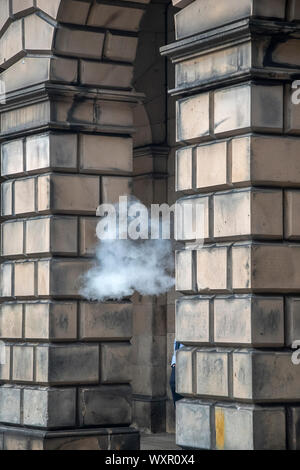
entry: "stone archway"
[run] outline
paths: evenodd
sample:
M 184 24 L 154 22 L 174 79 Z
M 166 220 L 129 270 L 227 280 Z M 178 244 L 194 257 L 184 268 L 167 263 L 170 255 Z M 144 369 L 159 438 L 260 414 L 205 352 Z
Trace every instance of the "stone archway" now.
M 40 449 L 73 448 L 106 449 L 138 448 L 138 433 L 128 426 L 132 423 L 131 358 L 130 338 L 133 334 L 133 306 L 128 302 L 101 305 L 82 301 L 78 293 L 78 279 L 90 264 L 95 227 L 95 210 L 100 202 L 112 202 L 118 194 L 130 191 L 133 166 L 133 107 L 143 100 L 143 94 L 132 91 L 133 65 L 136 55 L 139 27 L 149 0 L 126 1 L 36 0 L 3 0 L 0 9 L 0 55 L 1 79 L 5 86 L 5 103 L 1 105 L 2 187 L 2 266 L 0 338 L 5 341 L 7 363 L 0 366 L 0 435 L 5 449 Z M 166 157 L 166 148 L 156 142 L 157 146 L 140 145 L 137 153 L 140 158 L 143 151 L 154 157 Z

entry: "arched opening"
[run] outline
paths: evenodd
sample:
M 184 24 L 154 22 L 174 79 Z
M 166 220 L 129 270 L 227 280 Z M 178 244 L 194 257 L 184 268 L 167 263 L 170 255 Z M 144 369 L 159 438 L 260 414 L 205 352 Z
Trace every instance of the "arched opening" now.
M 142 20 L 139 35 L 139 43 L 134 67 L 133 84 L 135 91 L 143 93 L 145 99 L 134 108 L 134 165 L 133 194 L 146 205 L 167 203 L 171 205 L 175 202 L 175 124 L 175 102 L 167 93 L 168 88 L 173 88 L 174 76 L 174 69 L 160 53 L 160 47 L 174 40 L 174 9 L 170 1 L 164 0 L 159 2 L 151 2 Z M 138 428 L 146 432 L 175 433 L 174 408 L 169 388 L 170 368 L 175 329 L 175 292 L 173 290 L 159 297 L 143 297 L 138 295 L 134 296 L 134 322 L 136 329 L 132 342 L 134 349 L 133 386 L 134 422 Z

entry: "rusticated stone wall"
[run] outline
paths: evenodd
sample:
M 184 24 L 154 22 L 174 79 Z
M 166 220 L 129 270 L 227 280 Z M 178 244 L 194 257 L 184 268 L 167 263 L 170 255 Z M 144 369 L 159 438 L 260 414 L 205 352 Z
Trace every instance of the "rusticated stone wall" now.
M 0 337 L 6 344 L 6 364 L 0 367 L 0 446 L 6 449 L 136 449 L 139 445 L 139 433 L 128 426 L 132 423 L 132 350 L 130 340 L 133 334 L 133 306 L 131 302 L 98 304 L 83 301 L 78 293 L 80 277 L 90 266 L 95 240 L 95 211 L 100 202 L 115 202 L 119 195 L 131 192 L 133 161 L 133 108 L 144 96 L 132 91 L 133 66 L 138 42 L 137 34 L 148 0 L 100 2 L 72 0 L 0 0 L 0 56 L 1 78 L 6 87 L 6 102 L 1 108 L 2 243 Z
M 176 187 L 179 198 L 199 198 L 205 205 L 205 243 L 203 248 L 194 240 L 184 239 L 186 249 L 177 253 L 177 291 L 183 294 L 176 304 L 176 338 L 186 346 L 178 352 L 177 375 L 177 391 L 186 397 L 177 405 L 177 443 L 182 446 L 205 449 L 299 449 L 300 385 L 300 368 L 292 363 L 292 342 L 299 339 L 300 247 L 299 215 L 300 187 L 299 157 L 300 107 L 292 102 L 292 80 L 299 75 L 300 19 L 299 2 L 280 0 L 200 0 L 190 1 L 181 0 L 172 2 L 182 9 L 175 15 L 176 41 L 161 50 L 170 57 L 176 68 L 176 85 L 171 91 L 177 99 L 177 140 L 181 147 L 177 153 Z

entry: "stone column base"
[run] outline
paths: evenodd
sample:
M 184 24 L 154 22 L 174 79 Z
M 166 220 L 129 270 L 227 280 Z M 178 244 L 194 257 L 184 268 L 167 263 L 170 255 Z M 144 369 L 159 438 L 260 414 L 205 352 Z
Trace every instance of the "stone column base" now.
M 133 416 L 134 424 L 139 429 L 145 432 L 156 433 L 161 433 L 166 432 L 166 397 L 159 398 L 147 397 L 133 395 Z
M 0 428 L 0 450 L 96 450 L 140 450 L 140 434 L 136 429 L 130 428 L 101 428 L 57 431 L 47 431 L 28 429 L 6 426 L 1 425 Z

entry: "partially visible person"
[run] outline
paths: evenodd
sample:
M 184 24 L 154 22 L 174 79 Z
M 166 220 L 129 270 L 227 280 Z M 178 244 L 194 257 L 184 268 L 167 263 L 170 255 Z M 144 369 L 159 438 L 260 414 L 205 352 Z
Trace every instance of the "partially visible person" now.
M 177 401 L 183 398 L 183 396 L 177 393 L 176 390 L 176 355 L 177 351 L 183 347 L 183 344 L 180 343 L 175 340 L 174 343 L 174 352 L 172 358 L 171 365 L 171 369 L 170 386 L 172 393 L 174 405 L 175 405 Z

